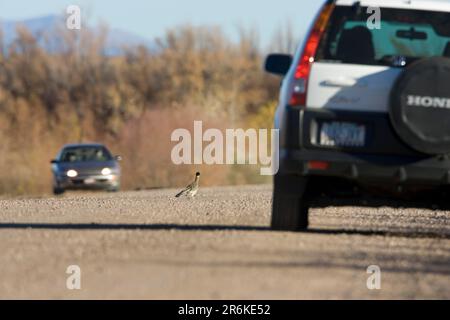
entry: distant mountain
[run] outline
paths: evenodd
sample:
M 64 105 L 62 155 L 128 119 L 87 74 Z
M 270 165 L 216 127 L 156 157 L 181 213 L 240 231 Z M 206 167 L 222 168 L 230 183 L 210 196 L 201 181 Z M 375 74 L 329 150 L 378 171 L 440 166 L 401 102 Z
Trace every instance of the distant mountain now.
M 0 28 L 3 33 L 4 41 L 7 47 L 10 46 L 17 36 L 16 27 L 23 26 L 28 30 L 36 37 L 43 35 L 51 35 L 53 31 L 66 26 L 66 21 L 64 17 L 55 15 L 49 15 L 18 21 L 14 21 L 2 20 L 0 17 Z M 106 54 L 109 55 L 120 55 L 123 51 L 123 47 L 133 47 L 141 45 L 150 49 L 154 49 L 155 47 L 154 42 L 135 34 L 124 30 L 111 28 L 108 32 L 108 36 L 105 44 Z M 51 40 L 46 42 L 42 41 L 39 44 L 49 51 L 53 51 L 59 39 L 50 39 Z M 99 33 L 99 30 L 88 25 L 89 29 Z

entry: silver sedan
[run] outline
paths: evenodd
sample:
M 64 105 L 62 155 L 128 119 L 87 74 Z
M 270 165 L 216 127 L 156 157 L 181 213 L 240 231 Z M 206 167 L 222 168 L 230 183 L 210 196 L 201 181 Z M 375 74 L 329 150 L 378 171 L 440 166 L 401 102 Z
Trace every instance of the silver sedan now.
M 54 194 L 58 195 L 63 193 L 67 190 L 81 190 L 92 189 L 112 191 L 118 191 L 120 187 L 121 170 L 118 162 L 122 160 L 120 156 L 113 157 L 110 152 L 104 145 L 98 144 L 72 144 L 64 146 L 55 159 L 51 161 L 53 176 L 54 176 L 53 189 Z

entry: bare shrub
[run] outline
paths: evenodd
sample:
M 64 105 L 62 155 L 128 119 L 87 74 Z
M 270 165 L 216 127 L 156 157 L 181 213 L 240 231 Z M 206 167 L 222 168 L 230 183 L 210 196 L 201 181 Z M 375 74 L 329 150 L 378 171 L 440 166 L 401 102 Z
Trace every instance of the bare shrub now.
M 228 40 L 219 27 L 196 27 L 187 25 L 168 30 L 164 37 L 157 40 L 158 48 L 152 52 L 143 47 L 127 48 L 124 55 L 111 57 L 104 54 L 104 40 L 107 35 L 107 27 L 99 33 L 85 29 L 81 34 L 60 28 L 47 36 L 56 38 L 51 51 L 45 50 L 28 30 L 19 28 L 17 40 L 6 49 L 0 37 L 0 194 L 39 194 L 51 191 L 50 160 L 64 143 L 101 141 L 110 146 L 115 153 L 123 155 L 123 187 L 129 189 L 179 186 L 185 184 L 196 170 L 204 171 L 203 182 L 207 185 L 254 182 L 254 169 L 219 166 L 206 167 L 174 166 L 170 159 L 171 148 L 170 135 L 175 128 L 192 128 L 194 120 L 202 120 L 206 126 L 222 129 L 270 124 L 272 120 L 266 106 L 275 96 L 279 85 L 278 80 L 262 73 L 262 58 L 256 34 L 242 30 L 238 44 Z

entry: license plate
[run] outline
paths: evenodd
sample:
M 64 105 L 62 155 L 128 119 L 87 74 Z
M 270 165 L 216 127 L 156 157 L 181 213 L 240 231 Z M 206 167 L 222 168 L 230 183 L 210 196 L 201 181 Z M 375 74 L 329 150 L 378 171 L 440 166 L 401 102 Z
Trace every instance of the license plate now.
M 366 136 L 366 126 L 354 123 L 342 122 L 326 122 L 321 125 L 319 144 L 323 146 L 336 147 L 361 147 L 365 146 Z
M 85 179 L 84 182 L 86 185 L 90 185 L 95 184 L 96 180 L 94 179 Z

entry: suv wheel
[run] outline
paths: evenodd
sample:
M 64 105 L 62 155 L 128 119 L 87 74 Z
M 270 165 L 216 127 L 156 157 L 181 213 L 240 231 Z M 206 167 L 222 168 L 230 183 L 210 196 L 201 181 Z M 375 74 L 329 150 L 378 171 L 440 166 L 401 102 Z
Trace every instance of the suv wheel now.
M 305 192 L 308 181 L 306 177 L 291 175 L 276 175 L 274 179 L 274 186 L 271 229 L 278 231 L 305 231 L 308 227 L 308 221 L 309 203 L 305 196 Z

